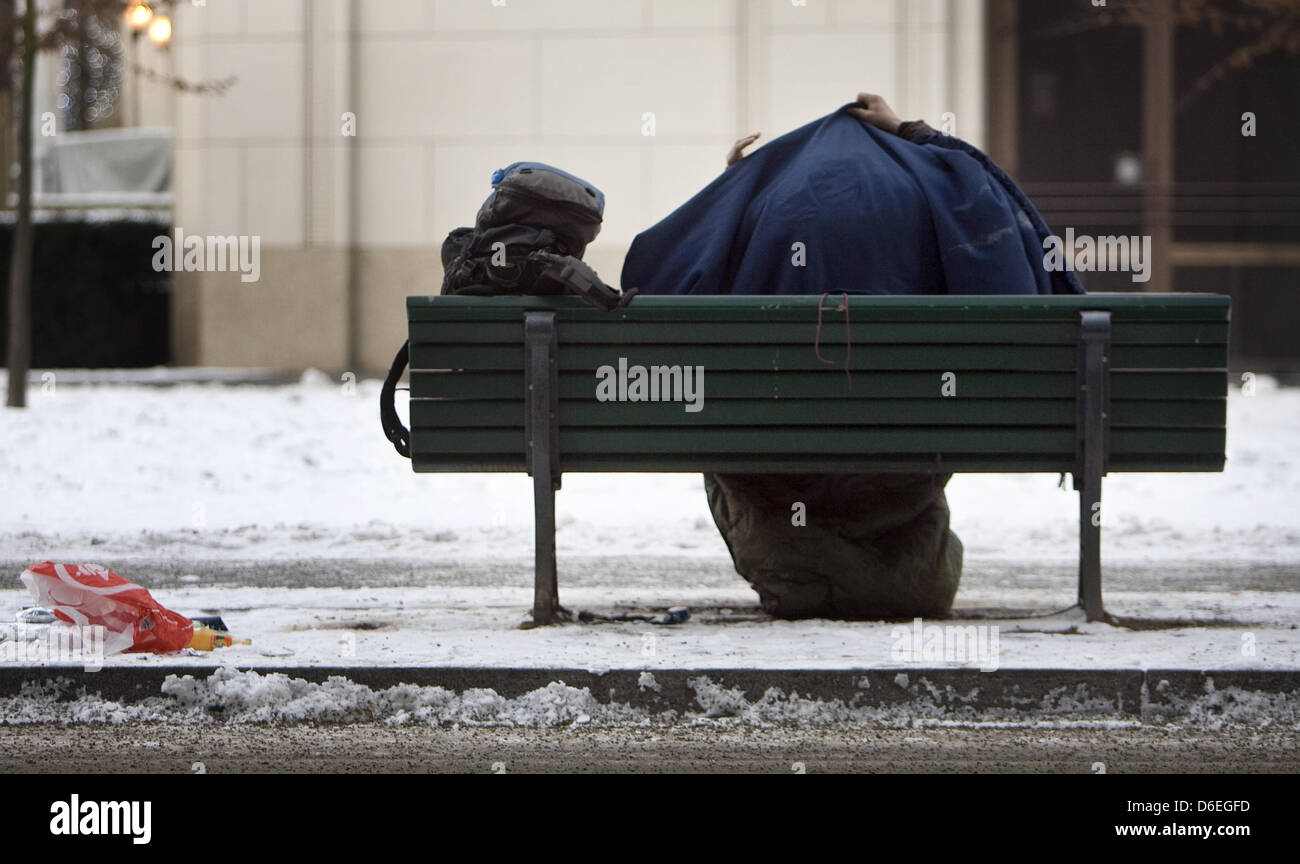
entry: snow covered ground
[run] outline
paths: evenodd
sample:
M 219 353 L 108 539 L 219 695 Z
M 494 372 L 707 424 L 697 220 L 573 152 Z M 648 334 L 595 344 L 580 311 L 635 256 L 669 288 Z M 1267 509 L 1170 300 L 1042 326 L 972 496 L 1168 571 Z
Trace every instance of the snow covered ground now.
M 607 622 L 528 630 L 517 629 L 531 603 L 531 589 L 478 587 L 336 588 L 175 587 L 152 592 L 166 606 L 187 615 L 219 612 L 236 637 L 252 637 L 253 645 L 175 655 L 133 654 L 107 658 L 106 665 L 135 667 L 280 666 L 497 666 L 588 670 L 712 668 L 851 669 L 964 666 L 989 670 L 1024 668 L 1138 669 L 1300 669 L 1300 593 L 1240 591 L 1234 598 L 1215 593 L 1111 592 L 1106 603 L 1113 615 L 1177 617 L 1179 622 L 1147 631 L 1084 621 L 1078 610 L 1051 614 L 1026 590 L 1015 590 L 1007 599 L 1033 614 L 1001 615 L 952 623 L 984 627 L 985 649 L 963 640 L 965 655 L 926 656 L 924 641 L 935 622 L 923 622 L 921 640 L 915 639 L 913 622 L 770 621 L 758 615 L 743 583 L 736 589 L 586 587 L 560 591 L 570 609 L 606 609 L 630 605 L 651 609 L 679 603 L 693 608 L 695 617 L 683 625 L 657 626 L 642 622 Z M 0 591 L 0 620 L 9 620 L 31 598 L 24 591 Z
M 0 585 L 0 621 L 30 600 L 15 579 L 27 563 L 44 560 L 100 563 L 152 589 L 162 603 L 186 614 L 212 608 L 253 645 L 202 657 L 122 657 L 116 664 L 360 665 L 510 665 L 596 669 L 724 666 L 849 668 L 897 666 L 892 624 L 755 620 L 756 597 L 734 572 L 709 514 L 698 475 L 566 475 L 558 500 L 561 598 L 571 608 L 691 606 L 696 616 L 682 627 L 611 623 L 517 632 L 531 602 L 532 482 L 522 475 L 415 475 L 382 436 L 377 418 L 378 382 L 340 383 L 313 371 L 287 386 L 68 384 L 34 389 L 29 410 L 0 412 Z M 1001 667 L 1300 668 L 1300 472 L 1294 451 L 1300 422 L 1300 393 L 1260 378 L 1253 398 L 1234 391 L 1229 401 L 1228 468 L 1224 474 L 1117 474 L 1106 481 L 1102 533 L 1108 609 L 1151 625 L 1136 631 L 1052 614 L 1073 602 L 1078 498 L 1047 475 L 957 475 L 948 487 L 954 527 L 967 549 L 958 613 L 999 629 Z
M 66 385 L 32 391 L 30 409 L 0 414 L 0 540 L 6 557 L 97 557 L 124 560 L 134 555 L 262 559 L 400 554 L 433 559 L 529 555 L 532 541 L 532 482 L 523 475 L 415 475 L 382 436 L 377 417 L 379 381 L 364 381 L 350 387 L 311 371 L 296 385 L 279 387 L 194 384 L 171 387 Z M 1300 390 L 1280 389 L 1262 377 L 1253 399 L 1234 391 L 1229 403 L 1228 470 L 1221 474 L 1119 474 L 1106 479 L 1103 524 L 1106 561 L 1300 562 L 1300 465 Z M 727 557 L 706 505 L 699 475 L 569 474 L 558 497 L 560 555 L 662 554 Z M 1056 476 L 1032 475 L 957 475 L 948 487 L 954 526 L 971 558 L 1017 560 L 1075 560 L 1077 497 L 1056 488 Z

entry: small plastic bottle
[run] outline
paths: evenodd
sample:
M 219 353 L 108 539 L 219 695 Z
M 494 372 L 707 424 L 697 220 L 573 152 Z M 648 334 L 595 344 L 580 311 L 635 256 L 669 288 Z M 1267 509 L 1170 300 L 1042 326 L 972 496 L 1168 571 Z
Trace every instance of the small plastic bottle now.
M 201 651 L 208 651 L 233 645 L 252 645 L 251 639 L 238 639 L 233 637 L 227 632 L 215 630 L 203 625 L 195 625 L 193 635 L 189 648 Z

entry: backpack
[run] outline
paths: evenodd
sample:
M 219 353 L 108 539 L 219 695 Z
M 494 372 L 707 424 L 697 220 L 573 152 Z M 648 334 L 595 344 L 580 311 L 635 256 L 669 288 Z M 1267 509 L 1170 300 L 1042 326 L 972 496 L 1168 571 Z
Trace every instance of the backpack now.
M 602 308 L 613 309 L 625 304 L 630 297 L 603 283 L 594 270 L 580 260 L 587 246 L 598 234 L 603 220 L 604 196 L 596 187 L 562 170 L 537 162 L 518 162 L 493 173 L 493 189 L 478 212 L 474 227 L 454 229 L 443 243 L 441 253 L 444 269 L 442 293 L 487 296 L 506 294 L 554 294 L 573 293 Z
M 622 307 L 636 294 L 635 289 L 622 292 L 604 283 L 593 269 L 581 260 L 587 246 L 598 235 L 603 219 L 604 195 L 592 185 L 565 171 L 538 162 L 517 162 L 492 174 L 492 191 L 478 211 L 474 227 L 459 227 L 450 232 L 440 248 L 444 271 L 442 294 L 485 296 L 574 294 L 609 312 Z M 409 356 L 409 341 L 398 351 L 381 390 L 381 425 L 398 453 L 409 458 L 409 431 L 402 425 L 395 410 L 394 393 Z

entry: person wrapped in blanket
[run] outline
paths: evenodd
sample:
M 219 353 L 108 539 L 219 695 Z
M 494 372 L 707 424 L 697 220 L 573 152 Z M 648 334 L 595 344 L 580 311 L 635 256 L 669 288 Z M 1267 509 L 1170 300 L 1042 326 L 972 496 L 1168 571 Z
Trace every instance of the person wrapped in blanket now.
M 1043 241 L 1051 232 L 1021 190 L 981 151 L 920 121 L 903 123 L 879 95 L 863 93 L 853 102 L 744 156 L 758 134 L 743 137 L 731 148 L 724 173 L 662 221 L 636 237 L 625 260 L 621 283 L 644 294 L 829 294 L 836 304 L 842 294 L 1017 294 L 1084 293 L 1072 272 L 1049 271 L 1043 267 Z M 936 471 L 925 474 L 704 475 L 708 503 L 738 571 L 757 591 L 763 609 L 776 617 L 866 619 L 947 616 L 952 606 L 962 570 L 963 545 L 951 528 L 945 487 L 952 475 Z M 805 503 L 806 524 L 792 520 L 792 501 Z M 792 267 L 795 243 L 806 252 Z

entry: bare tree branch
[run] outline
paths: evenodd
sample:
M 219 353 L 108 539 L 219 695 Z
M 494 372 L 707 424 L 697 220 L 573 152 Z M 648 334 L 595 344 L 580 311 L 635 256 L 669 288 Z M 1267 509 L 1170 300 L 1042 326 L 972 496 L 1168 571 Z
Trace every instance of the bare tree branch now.
M 1204 29 L 1220 37 L 1231 31 L 1260 35 L 1214 62 L 1177 101 L 1176 110 L 1181 112 L 1234 71 L 1249 68 L 1268 56 L 1281 52 L 1294 56 L 1300 53 L 1300 0 L 1241 0 L 1241 9 L 1234 10 L 1206 0 L 1178 0 L 1172 14 L 1172 23 L 1177 27 Z M 1143 0 L 1111 0 L 1111 5 L 1100 7 L 1085 17 L 1072 18 L 1040 31 L 1040 35 L 1051 38 L 1076 35 L 1113 27 L 1146 28 L 1150 22 L 1148 4 Z

